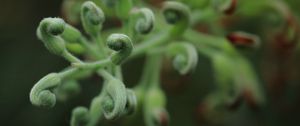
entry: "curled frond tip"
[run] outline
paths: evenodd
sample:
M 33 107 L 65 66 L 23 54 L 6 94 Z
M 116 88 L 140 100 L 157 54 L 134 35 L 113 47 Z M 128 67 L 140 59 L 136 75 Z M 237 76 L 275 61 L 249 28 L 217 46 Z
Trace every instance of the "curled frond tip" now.
M 168 48 L 167 53 L 169 57 L 171 57 L 173 60 L 173 65 L 177 71 L 178 70 L 180 73 L 181 74 L 186 74 L 192 71 L 196 68 L 198 60 L 198 57 L 197 52 L 194 46 L 188 43 L 173 43 L 168 46 Z
M 136 22 L 135 29 L 138 33 L 145 34 L 149 33 L 153 28 L 154 26 L 155 17 L 153 12 L 151 12 L 153 11 L 147 8 L 142 8 L 140 9 L 133 9 L 132 13 L 138 16 L 137 18 L 138 18 Z
M 50 90 L 50 89 L 55 87 L 61 83 L 61 79 L 57 73 L 50 73 L 37 82 L 31 90 L 30 95 L 30 100 L 32 104 L 37 106 L 44 107 L 52 107 L 54 106 L 56 102 L 56 98 L 55 94 L 53 94 Z
M 59 35 L 63 33 L 65 29 L 65 24 L 66 24 L 63 19 L 57 18 L 46 18 L 41 21 L 37 30 L 37 35 L 40 40 L 42 40 L 42 41 L 48 50 L 52 53 L 57 55 L 61 55 L 65 50 L 66 49 L 65 44 L 63 39 L 58 36 Z
M 118 65 L 122 63 L 131 53 L 133 49 L 133 45 L 131 39 L 127 36 L 123 34 L 113 34 L 108 37 L 107 42 L 108 47 L 113 50 L 116 51 L 111 57 L 112 62 Z

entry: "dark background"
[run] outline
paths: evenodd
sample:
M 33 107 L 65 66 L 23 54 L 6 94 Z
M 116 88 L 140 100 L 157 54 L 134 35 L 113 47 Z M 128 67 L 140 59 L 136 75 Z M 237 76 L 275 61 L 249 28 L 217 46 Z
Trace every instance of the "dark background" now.
M 0 125 L 5 126 L 49 126 L 68 125 L 72 108 L 81 105 L 88 105 L 91 98 L 96 95 L 99 90 L 100 84 L 94 83 L 95 79 L 84 81 L 83 90 L 79 96 L 65 103 L 58 103 L 53 109 L 44 109 L 32 106 L 29 100 L 29 92 L 33 85 L 43 76 L 51 72 L 59 71 L 69 64 L 61 58 L 51 54 L 46 50 L 41 42 L 36 37 L 35 31 L 40 21 L 45 17 L 55 17 L 60 16 L 61 0 L 1 0 L 0 3 L 0 114 Z M 244 106 L 224 125 L 234 125 L 238 126 L 265 125 L 276 126 L 283 125 L 295 125 L 299 124 L 297 120 L 300 111 L 297 109 L 288 110 L 285 118 L 276 115 L 281 114 L 275 112 L 271 109 L 267 109 L 260 113 L 253 113 Z M 180 95 L 168 94 L 168 108 L 172 116 L 172 125 L 184 126 L 185 125 L 197 125 L 192 111 L 187 111 L 184 107 L 188 108 L 195 107 L 194 103 L 200 102 L 202 98 L 192 92 L 197 92 L 201 95 L 208 94 L 210 86 L 200 88 L 199 86 L 186 88 L 185 93 Z M 202 59 L 196 72 L 198 74 L 191 77 L 198 83 L 204 83 L 208 84 L 213 83 L 209 67 L 209 63 L 207 59 Z M 299 3 L 294 0 L 289 0 L 291 6 L 294 10 L 296 14 L 300 12 L 298 7 Z M 129 80 L 129 82 L 133 82 L 137 80 Z M 138 70 L 131 73 L 139 72 Z
M 38 41 L 35 32 L 40 20 L 44 17 L 55 17 L 60 15 L 60 8 L 61 0 L 0 0 L 0 51 L 0 70 L 1 68 L 0 77 L 0 112 L 1 110 L 0 119 L 0 125 L 13 126 L 53 126 L 68 122 L 69 117 L 64 114 L 71 112 L 66 105 L 60 104 L 57 108 L 49 110 L 45 109 L 42 109 L 32 106 L 29 100 L 29 92 L 34 83 L 40 78 L 50 72 L 58 71 L 67 65 L 65 61 L 59 57 L 51 54 L 44 48 L 42 42 Z

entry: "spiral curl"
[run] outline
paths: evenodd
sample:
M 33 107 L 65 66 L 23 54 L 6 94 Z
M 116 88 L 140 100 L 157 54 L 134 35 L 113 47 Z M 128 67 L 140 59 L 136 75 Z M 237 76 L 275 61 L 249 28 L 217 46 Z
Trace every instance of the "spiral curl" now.
M 103 92 L 102 107 L 105 118 L 109 120 L 114 120 L 122 116 L 124 112 L 127 102 L 127 92 L 125 87 L 123 83 L 120 81 L 116 79 L 112 79 L 108 81 L 108 82 L 105 86 Z
M 59 36 L 57 36 L 61 34 L 64 32 L 65 28 L 65 21 L 59 18 L 44 18 L 40 23 L 37 30 L 37 34 L 38 38 L 42 41 L 47 49 L 52 53 L 58 55 L 62 55 L 66 49 L 64 40 Z
M 196 69 L 196 68 L 198 61 L 198 55 L 197 51 L 194 46 L 188 43 L 180 43 L 176 42 L 178 43 L 173 43 L 169 45 L 168 44 L 167 51 L 167 55 L 172 58 L 173 58 L 173 65 L 175 69 L 179 71 L 179 73 L 183 75 L 188 73 Z
M 131 39 L 127 36 L 123 34 L 111 34 L 107 39 L 107 44 L 109 48 L 118 52 L 113 53 L 111 57 L 111 61 L 115 64 L 118 65 L 122 63 L 131 53 L 133 49 L 133 45 Z
M 154 25 L 155 18 L 154 14 L 151 9 L 145 8 L 141 8 L 139 9 L 133 9 L 131 13 L 137 17 L 135 25 L 135 31 L 141 34 L 146 34 L 148 33 L 153 29 Z
M 190 24 L 190 9 L 185 5 L 181 3 L 173 1 L 168 1 L 163 4 L 163 10 L 162 12 L 167 23 L 174 25 L 172 29 L 171 30 L 171 34 L 175 36 L 178 35 L 179 35 L 185 31 L 188 27 Z
M 83 3 L 81 9 L 81 19 L 83 27 L 87 34 L 88 34 L 92 36 L 97 36 L 102 27 L 103 22 L 105 21 L 105 17 L 103 11 L 94 3 L 90 1 L 87 1 Z
M 38 81 L 31 90 L 30 95 L 30 100 L 32 104 L 37 106 L 50 108 L 54 106 L 56 102 L 56 98 L 55 94 L 53 94 L 50 90 L 50 89 L 55 87 L 59 85 L 61 82 L 61 77 L 56 73 L 50 73 Z

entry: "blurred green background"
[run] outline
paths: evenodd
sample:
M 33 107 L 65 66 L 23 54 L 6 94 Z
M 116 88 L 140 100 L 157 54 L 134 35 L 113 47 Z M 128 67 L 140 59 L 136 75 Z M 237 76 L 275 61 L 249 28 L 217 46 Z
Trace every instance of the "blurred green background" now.
M 56 17 L 61 15 L 61 0 L 1 0 L 0 3 L 0 93 L 0 126 L 64 126 L 69 125 L 70 114 L 73 108 L 79 105 L 83 105 L 88 106 L 91 98 L 97 94 L 100 89 L 99 78 L 94 78 L 83 81 L 81 94 L 65 103 L 58 103 L 53 109 L 44 109 L 32 106 L 29 100 L 29 92 L 35 82 L 48 73 L 52 72 L 59 71 L 69 64 L 61 58 L 51 54 L 45 49 L 42 43 L 36 37 L 35 31 L 41 19 L 45 17 Z M 299 119 L 300 107 L 299 78 L 290 82 L 294 84 L 291 89 L 286 89 L 286 93 L 279 97 L 277 102 L 269 102 L 266 107 L 254 112 L 244 105 L 222 125 L 239 126 L 275 126 L 300 125 Z M 185 126 L 208 125 L 197 122 L 196 112 L 198 103 L 200 103 L 204 96 L 208 94 L 213 86 L 213 79 L 209 60 L 201 56 L 197 71 L 189 79 L 190 84 L 181 91 L 174 92 L 170 91 L 167 93 L 168 97 L 168 109 L 170 112 L 172 126 Z M 132 66 L 128 62 L 124 71 L 131 70 L 128 83 L 136 83 L 140 70 L 132 70 Z M 261 54 L 256 53 L 248 57 L 252 58 L 258 72 L 260 72 Z M 295 14 L 300 14 L 299 6 L 300 1 L 292 0 L 287 0 Z M 252 24 L 248 30 L 256 31 L 258 25 Z M 255 17 L 246 22 L 260 23 Z M 245 30 L 249 27 L 246 23 L 239 25 Z M 262 73 L 258 74 L 262 79 Z M 300 77 L 298 73 L 296 78 Z M 281 107 L 286 105 L 290 107 Z

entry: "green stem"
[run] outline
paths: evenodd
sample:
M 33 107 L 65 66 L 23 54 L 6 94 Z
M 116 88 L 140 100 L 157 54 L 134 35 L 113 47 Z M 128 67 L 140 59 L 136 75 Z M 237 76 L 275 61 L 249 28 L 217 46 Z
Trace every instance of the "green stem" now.
M 136 38 L 135 37 L 133 33 L 132 26 L 131 22 L 128 20 L 124 20 L 126 21 L 122 21 L 123 27 L 123 32 L 132 39 Z
M 151 48 L 152 48 L 161 44 L 165 42 L 170 41 L 172 36 L 170 36 L 169 32 L 161 32 L 159 33 L 154 35 L 150 38 L 143 42 L 141 42 L 141 44 L 136 46 L 133 51 L 130 57 L 128 58 L 133 58 L 139 56 L 144 53 Z
M 225 41 L 224 42 L 224 38 L 208 35 L 200 33 L 191 29 L 188 29 L 183 35 L 184 39 L 188 40 L 188 41 L 201 43 L 208 46 L 219 49 L 222 49 L 224 45 Z
M 98 74 L 102 76 L 105 80 L 111 80 L 115 78 L 109 73 L 107 71 L 103 69 L 99 70 L 98 69 Z
M 150 84 L 152 84 L 151 87 L 159 87 L 160 83 L 160 76 L 161 64 L 162 58 L 160 54 L 154 54 L 149 57 L 150 59 L 149 63 L 150 62 L 151 62 L 152 70 L 150 73 Z
M 205 47 L 207 48 L 201 48 L 202 50 L 206 49 L 207 51 L 205 52 L 209 52 L 209 51 L 213 52 L 213 49 L 217 51 L 222 51 L 222 52 L 232 56 L 240 56 L 240 55 L 236 50 L 225 38 L 208 35 L 203 34 L 193 30 L 189 29 L 188 31 L 187 29 L 183 36 L 184 39 L 194 44 L 200 46 Z M 212 49 L 207 49 L 210 48 Z M 201 53 L 201 50 L 200 51 Z
M 72 63 L 84 63 L 82 61 L 73 55 L 69 52 L 68 51 L 64 51 L 62 55 L 65 59 Z
M 79 68 L 84 69 L 98 69 L 108 66 L 110 63 L 111 65 L 111 60 L 108 58 L 94 62 L 90 63 L 73 63 L 72 65 Z
M 59 74 L 61 77 L 62 78 L 66 78 L 80 71 L 78 68 L 72 67 L 70 68 L 65 70 L 59 73 Z
M 210 7 L 206 8 L 202 10 L 199 10 L 193 11 L 191 18 L 191 22 L 192 26 L 194 26 L 198 23 L 203 22 L 208 22 L 213 20 L 217 18 L 218 16 L 214 10 L 215 9 L 213 9 Z
M 101 58 L 106 58 L 107 56 L 107 50 L 104 49 L 106 49 L 103 41 L 101 38 L 101 35 L 97 34 L 99 35 L 93 37 L 93 41 L 98 45 L 98 49 L 100 53 L 99 53 Z
M 101 55 L 93 45 L 88 42 L 86 38 L 81 38 L 79 41 L 80 45 L 81 45 L 86 49 L 89 54 L 95 58 L 100 59 L 102 58 Z
M 160 83 L 160 77 L 161 59 L 161 54 L 153 53 L 148 53 L 147 56 L 147 58 L 145 62 L 144 68 L 141 79 L 139 83 L 142 88 L 144 89 L 148 88 L 148 84 L 154 84 L 151 86 L 158 86 Z
M 117 65 L 119 66 L 115 66 L 114 71 L 116 79 L 117 78 L 121 81 L 123 81 L 122 69 L 121 66 Z
M 151 72 L 153 68 L 151 65 L 150 59 L 147 57 L 145 61 L 143 62 L 145 62 L 143 70 L 141 80 L 140 78 L 139 85 L 137 85 L 144 89 L 148 88 L 147 87 L 147 85 L 150 79 L 149 77 Z

